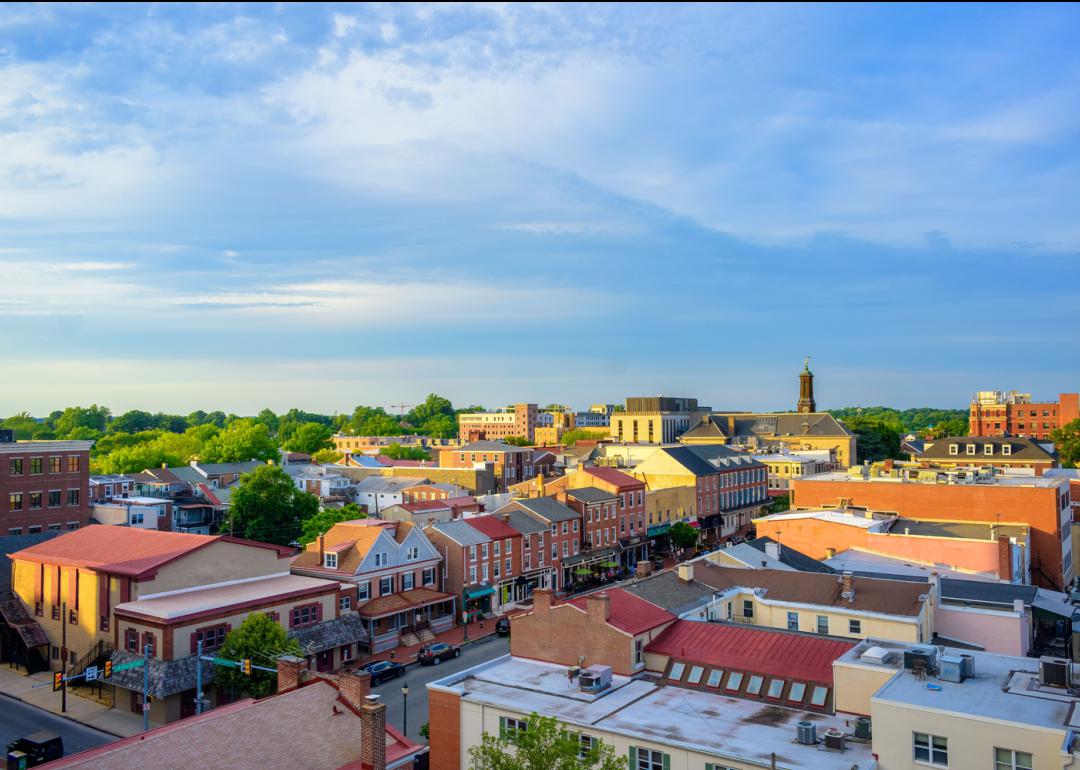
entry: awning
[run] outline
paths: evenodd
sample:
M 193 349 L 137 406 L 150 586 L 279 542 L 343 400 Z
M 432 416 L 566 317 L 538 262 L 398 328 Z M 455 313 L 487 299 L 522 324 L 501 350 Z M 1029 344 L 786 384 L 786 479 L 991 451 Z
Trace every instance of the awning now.
M 606 562 L 601 562 L 599 566 L 606 568 L 617 568 L 621 565 L 619 563 L 612 561 L 604 561 Z
M 701 525 L 699 521 L 695 519 L 689 522 L 688 523 L 689 526 L 696 529 L 701 527 Z
M 12 594 L 6 594 L 0 601 L 0 617 L 13 629 L 28 648 L 50 645 L 49 638 L 40 624 L 31 618 L 19 600 Z
M 584 567 L 578 567 L 573 570 L 573 574 L 580 575 L 588 576 L 592 574 L 592 570 Z
M 455 596 L 425 588 L 418 588 L 399 593 L 377 598 L 370 601 L 359 607 L 358 614 L 363 617 L 370 619 L 380 618 L 442 602 L 452 600 Z
M 670 521 L 662 524 L 648 527 L 647 534 L 649 537 L 653 537 L 667 533 L 670 528 Z
M 466 595 L 467 599 L 472 599 L 481 598 L 495 593 L 495 589 L 490 586 L 480 588 L 466 591 Z

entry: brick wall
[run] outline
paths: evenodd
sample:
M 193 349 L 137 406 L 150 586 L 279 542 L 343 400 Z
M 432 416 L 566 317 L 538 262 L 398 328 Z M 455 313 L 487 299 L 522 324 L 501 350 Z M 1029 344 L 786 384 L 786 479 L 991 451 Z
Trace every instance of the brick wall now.
M 432 689 L 428 690 L 429 760 L 430 770 L 461 770 L 461 736 L 460 695 Z

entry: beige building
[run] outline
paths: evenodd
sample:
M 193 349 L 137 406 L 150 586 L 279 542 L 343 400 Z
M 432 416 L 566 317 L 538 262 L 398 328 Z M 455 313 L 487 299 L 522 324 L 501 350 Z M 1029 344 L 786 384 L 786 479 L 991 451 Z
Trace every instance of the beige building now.
M 699 407 L 696 398 L 650 397 L 632 397 L 626 399 L 626 411 L 613 413 L 610 419 L 611 436 L 620 442 L 669 444 L 674 442 L 693 425 L 709 413 L 709 407 Z
M 710 414 L 680 437 L 679 442 L 690 445 L 722 443 L 745 448 L 756 453 L 766 450 L 825 450 L 833 453 L 840 468 L 850 467 L 856 459 L 856 436 L 828 413 L 758 413 L 726 412 Z
M 531 443 L 535 438 L 535 430 L 538 425 L 538 410 L 536 404 L 521 403 L 514 406 L 512 411 L 494 412 L 463 413 L 458 415 L 459 429 L 459 436 L 462 442 L 493 441 L 514 437 L 526 438 Z

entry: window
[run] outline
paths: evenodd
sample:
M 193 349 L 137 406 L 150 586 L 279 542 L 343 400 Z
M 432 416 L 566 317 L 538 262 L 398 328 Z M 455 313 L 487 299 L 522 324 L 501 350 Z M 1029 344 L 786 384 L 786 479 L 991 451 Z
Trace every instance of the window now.
M 504 737 L 512 736 L 514 732 L 525 732 L 527 729 L 527 721 L 503 716 L 500 720 L 500 737 Z
M 415 560 L 419 558 L 419 550 L 420 550 L 418 546 L 413 546 L 408 549 L 406 556 L 406 560 Z
M 505 559 L 505 575 L 510 577 L 512 570 L 512 563 L 510 558 Z
M 504 554 L 508 556 L 512 554 L 512 539 L 505 539 L 503 543 Z
M 967 455 L 975 455 L 977 447 L 975 444 L 966 444 L 966 451 Z
M 670 766 L 670 758 L 662 752 L 655 750 L 638 747 L 630 747 L 630 753 L 631 759 L 630 770 L 664 770 Z
M 51 456 L 49 459 L 49 474 L 61 473 L 61 457 L 57 456 Z
M 754 604 L 752 600 L 743 600 L 743 616 L 752 619 L 754 616 Z
M 913 755 L 915 760 L 941 767 L 948 767 L 948 761 L 947 738 L 923 733 L 915 732 L 913 736 Z
M 16 475 L 23 475 L 23 459 L 19 458 L 9 460 L 9 475 L 15 476 Z
M 810 703 L 811 705 L 820 707 L 825 705 L 828 695 L 828 688 L 821 686 L 815 686 L 812 692 Z
M 43 471 L 43 462 L 42 458 L 30 458 L 30 475 L 40 475 Z
M 493 541 L 493 556 L 497 558 L 501 556 L 501 541 Z
M 380 567 L 388 565 L 388 554 L 383 552 L 375 553 L 375 567 Z
M 311 604 L 293 608 L 290 617 L 290 627 L 299 627 L 311 625 L 319 622 L 320 614 L 320 604 Z
M 14 528 L 9 528 L 9 536 L 18 536 L 22 535 L 22 527 L 16 527 Z M 36 613 L 39 614 L 41 613 Z
M 849 634 L 861 634 L 861 620 L 849 620 Z
M 475 584 L 477 581 L 477 570 L 475 565 L 471 565 L 469 568 L 469 584 Z
M 49 493 L 49 500 L 48 504 L 50 508 L 61 507 L 61 490 L 51 490 Z
M 1011 445 L 1007 444 L 1003 444 L 1001 448 L 1001 453 L 1004 455 L 1011 455 Z M 1022 424 L 1020 427 L 1023 428 Z
M 17 511 L 22 510 L 23 504 L 23 495 L 20 493 L 9 493 L 9 511 Z
M 558 558 L 558 544 L 553 542 L 551 548 L 551 557 L 553 560 Z
M 78 455 L 67 456 L 67 472 L 72 473 L 77 473 L 80 469 L 80 459 Z
M 799 628 L 799 621 L 797 612 L 787 612 L 787 629 L 797 631 Z
M 829 620 L 828 616 L 818 615 L 816 619 L 817 620 L 816 627 L 817 633 L 822 634 L 829 634 Z
M 351 610 L 351 596 L 346 595 L 339 598 L 339 612 L 347 612 Z
M 643 648 L 644 644 L 643 640 L 639 638 L 640 639 L 635 639 L 634 652 L 634 661 L 635 665 L 640 665 L 644 663 L 643 654 Z
M 423 570 L 422 577 L 422 581 L 424 586 L 430 585 L 434 585 L 435 581 L 435 568 L 427 568 Z
M 488 543 L 481 543 L 481 554 L 482 558 L 486 560 L 489 556 Z
M 793 682 L 788 695 L 788 700 L 794 702 L 802 702 L 805 694 L 806 684 L 799 682 Z
M 139 652 L 138 645 L 138 633 L 135 629 L 129 628 L 125 632 L 125 649 L 129 652 Z
M 705 763 L 705 770 L 737 770 L 729 766 L 711 763 Z
M 204 652 L 216 650 L 223 646 L 230 627 L 228 624 L 220 624 L 221 625 L 196 630 L 191 637 L 191 649 L 192 653 L 197 652 L 197 643 L 201 640 Z
M 135 525 L 144 524 L 144 515 L 141 511 L 136 513 L 130 513 L 130 524 Z
M 393 576 L 387 576 L 380 579 L 379 584 L 380 596 L 385 596 L 393 593 L 394 587 L 394 581 Z
M 1022 752 L 1009 749 L 994 748 L 994 770 L 1032 770 L 1033 766 L 1033 761 L 1032 754 L 1027 752 Z
M 337 553 L 324 553 L 324 567 L 331 569 L 337 569 Z
M 693 666 L 687 679 L 688 684 L 696 685 L 700 684 L 704 671 L 703 667 L 699 666 Z
M 719 687 L 724 674 L 723 670 L 714 669 L 711 670 L 706 684 L 708 687 L 715 688 Z
M 68 490 L 68 506 L 78 506 L 80 497 L 79 496 L 79 489 Z
M 30 510 L 42 509 L 42 504 L 43 494 L 40 492 L 31 492 L 29 495 L 29 506 Z
M 497 560 L 493 562 L 493 575 L 496 580 L 501 577 L 500 562 Z
M 741 687 L 743 678 L 743 674 L 738 672 L 732 672 L 729 676 L 726 689 L 732 691 L 738 691 Z
M 486 562 L 482 566 L 482 581 L 486 583 L 489 581 L 489 566 Z
M 685 671 L 685 664 L 681 662 L 677 662 L 672 664 L 668 677 L 670 680 L 677 681 L 681 680 Z
M 596 743 L 593 737 L 583 734 L 579 734 L 580 746 L 578 756 L 581 759 L 585 759 L 593 749 Z
M 988 443 L 984 445 L 984 455 L 993 455 L 993 444 Z
M 767 692 L 767 698 L 779 699 L 781 696 L 785 682 L 779 679 L 774 679 L 770 681 Z
M 749 678 L 746 689 L 746 693 L 755 696 L 760 694 L 763 683 L 763 677 L 759 675 L 751 675 Z
M 348 644 L 341 647 L 341 660 L 344 661 L 352 660 L 353 656 L 353 651 L 354 649 L 352 644 Z
M 369 581 L 358 583 L 358 600 L 367 600 L 371 598 L 371 585 Z

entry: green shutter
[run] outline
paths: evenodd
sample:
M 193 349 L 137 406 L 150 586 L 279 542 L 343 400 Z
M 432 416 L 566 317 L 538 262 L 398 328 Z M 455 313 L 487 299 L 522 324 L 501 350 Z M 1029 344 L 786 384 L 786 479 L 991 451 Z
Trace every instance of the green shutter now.
M 506 717 L 499 717 L 499 735 L 500 739 L 504 739 L 506 736 Z
M 663 770 L 670 770 L 670 757 L 667 753 L 663 753 L 662 756 Z
M 637 770 L 638 766 L 637 759 L 637 748 L 633 746 L 629 746 L 629 764 L 630 770 Z

